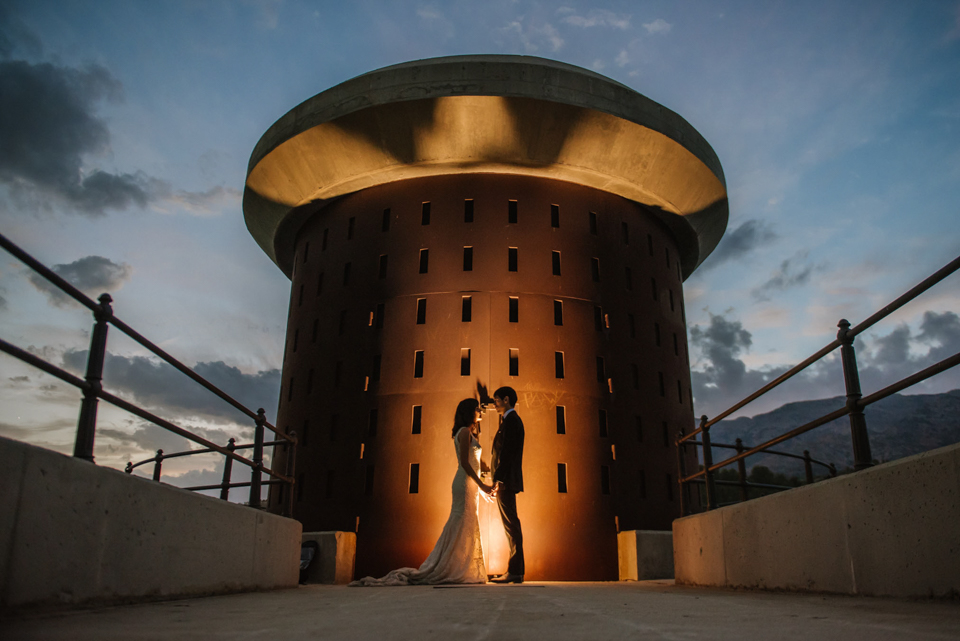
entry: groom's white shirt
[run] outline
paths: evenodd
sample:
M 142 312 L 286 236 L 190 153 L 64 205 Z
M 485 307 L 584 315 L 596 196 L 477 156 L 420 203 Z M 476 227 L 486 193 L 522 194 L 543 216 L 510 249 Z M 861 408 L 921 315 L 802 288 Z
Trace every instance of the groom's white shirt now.
M 511 408 L 504 412 L 503 417 L 506 418 L 511 412 L 515 412 L 515 408 Z

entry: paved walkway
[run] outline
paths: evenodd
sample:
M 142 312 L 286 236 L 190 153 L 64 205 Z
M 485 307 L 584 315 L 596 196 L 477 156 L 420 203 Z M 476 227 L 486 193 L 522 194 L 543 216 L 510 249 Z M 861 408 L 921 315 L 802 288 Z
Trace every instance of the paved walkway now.
M 5 641 L 38 640 L 50 641 L 159 640 L 263 640 L 372 639 L 378 641 L 397 639 L 496 639 L 542 639 L 552 641 L 571 639 L 712 639 L 723 640 L 784 639 L 853 640 L 960 639 L 960 602 L 913 601 L 875 598 L 730 591 L 676 587 L 669 580 L 632 583 L 529 583 L 518 586 L 351 588 L 339 586 L 307 586 L 298 589 L 55 613 L 35 613 L 0 622 L 0 637 Z

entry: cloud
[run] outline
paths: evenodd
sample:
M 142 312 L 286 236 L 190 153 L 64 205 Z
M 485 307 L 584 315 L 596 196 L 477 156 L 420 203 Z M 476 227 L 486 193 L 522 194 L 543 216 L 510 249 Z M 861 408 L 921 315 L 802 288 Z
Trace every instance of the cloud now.
M 194 213 L 206 213 L 226 196 L 235 197 L 234 192 L 218 187 L 199 193 L 174 190 L 167 182 L 139 171 L 112 173 L 85 165 L 84 158 L 106 154 L 110 148 L 110 136 L 106 123 L 95 112 L 102 102 L 120 102 L 123 92 L 122 84 L 104 66 L 92 64 L 77 68 L 44 63 L 33 64 L 23 60 L 2 60 L 0 64 L 0 124 L 0 184 L 7 186 L 15 203 L 22 208 L 49 209 L 56 203 L 63 205 L 71 212 L 93 217 L 102 215 L 111 210 L 122 210 L 167 201 Z
M 672 24 L 669 23 L 662 19 L 659 18 L 649 23 L 644 23 L 643 26 L 649 34 L 664 34 L 669 33 L 672 29 Z
M 527 53 L 533 53 L 539 51 L 543 46 L 553 52 L 557 52 L 564 46 L 565 42 L 556 29 L 549 23 L 545 23 L 539 26 L 524 25 L 524 17 L 520 17 L 498 30 L 500 34 L 516 38 Z
M 416 12 L 425 27 L 437 33 L 444 40 L 450 40 L 456 35 L 456 31 L 452 22 L 445 16 L 441 10 L 434 5 L 422 5 L 417 8 Z
M 108 353 L 104 368 L 104 387 L 109 391 L 132 396 L 135 403 L 156 410 L 163 410 L 166 415 L 246 423 L 250 420 L 222 400 L 166 363 L 142 356 L 127 357 Z M 263 406 L 269 419 L 275 418 L 280 386 L 280 373 L 278 369 L 263 370 L 253 374 L 244 374 L 239 369 L 219 361 L 198 363 L 192 368 L 195 372 L 252 410 Z M 79 373 L 86 369 L 87 350 L 69 350 L 63 354 L 63 363 L 66 368 Z
M 806 263 L 808 252 L 800 252 L 791 258 L 784 260 L 770 278 L 762 284 L 751 291 L 751 295 L 758 301 L 769 301 L 773 294 L 804 285 L 810 280 L 810 276 L 816 271 L 822 270 L 825 266 Z
M 102 293 L 118 291 L 132 274 L 132 267 L 125 263 L 116 263 L 106 258 L 94 255 L 85 257 L 68 264 L 57 264 L 52 267 L 53 271 L 91 297 L 96 298 Z M 50 303 L 58 307 L 63 307 L 74 304 L 72 299 L 39 275 L 31 272 L 28 277 L 31 284 L 47 296 Z
M 725 262 L 737 260 L 757 248 L 771 242 L 777 238 L 769 224 L 760 220 L 752 219 L 746 221 L 733 230 L 724 235 L 718 246 L 705 262 L 701 269 L 712 269 Z
M 615 59 L 615 63 L 620 67 L 623 67 L 630 63 L 631 59 L 629 52 L 625 48 L 619 52 Z
M 752 335 L 740 322 L 721 315 L 710 314 L 710 322 L 705 328 L 695 324 L 690 330 L 690 343 L 697 356 L 691 373 L 697 414 L 716 415 L 759 389 L 767 383 L 788 370 L 792 365 L 750 368 L 744 363 L 743 356 L 752 346 Z M 942 312 L 926 311 L 921 319 L 919 332 L 914 332 L 908 324 L 901 324 L 884 335 L 861 335 L 856 340 L 859 376 L 864 394 L 872 393 L 946 358 L 960 351 L 960 316 L 950 311 Z M 839 349 L 745 408 L 748 415 L 771 410 L 790 401 L 832 398 L 845 393 Z M 909 389 L 907 393 L 935 393 L 957 388 L 960 383 L 960 369 L 956 368 Z
M 624 30 L 629 29 L 631 16 L 627 15 L 620 15 L 608 10 L 598 9 L 591 10 L 586 16 L 577 15 L 568 8 L 562 8 L 558 13 L 566 14 L 562 21 L 564 23 L 583 28 L 602 27 L 609 27 Z
M 220 186 L 216 186 L 204 192 L 192 192 L 180 190 L 175 191 L 167 189 L 162 191 L 164 203 L 170 203 L 190 213 L 197 215 L 206 215 L 219 213 L 223 208 L 239 204 L 241 199 L 242 193 L 239 189 Z M 159 209 L 166 209 L 162 205 Z

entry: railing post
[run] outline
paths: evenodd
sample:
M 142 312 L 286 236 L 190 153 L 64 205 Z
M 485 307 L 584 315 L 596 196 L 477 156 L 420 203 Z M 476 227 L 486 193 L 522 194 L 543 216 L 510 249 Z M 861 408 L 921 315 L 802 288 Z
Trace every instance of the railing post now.
M 132 461 L 128 461 L 124 469 L 124 472 L 128 474 L 132 474 L 133 466 Z
M 250 507 L 260 508 L 261 502 L 261 483 L 263 464 L 263 454 L 264 426 L 266 421 L 264 408 L 258 408 L 255 430 L 253 461 L 255 465 L 252 469 L 249 503 Z
M 743 502 L 748 500 L 748 492 L 746 468 L 745 459 L 740 459 L 737 461 L 740 490 L 740 500 Z M 741 454 L 744 450 L 742 439 L 737 438 L 735 442 L 736 450 L 738 454 Z
M 286 471 L 286 475 L 293 480 L 289 485 L 289 491 L 283 509 L 283 516 L 291 517 L 293 508 L 294 498 L 294 494 L 296 487 L 295 469 L 296 469 L 295 461 L 297 445 L 297 438 L 296 431 L 292 431 L 288 434 L 293 440 L 285 444 L 284 447 L 287 451 Z
M 159 482 L 161 475 L 161 470 L 162 462 L 164 457 L 164 453 L 162 449 L 158 449 L 156 453 L 154 470 L 153 473 L 153 480 Z
M 89 387 L 83 391 L 73 457 L 81 458 L 93 462 L 93 455 L 98 405 L 98 392 L 102 390 L 102 376 L 105 357 L 109 321 L 112 316 L 112 297 L 105 293 L 99 297 L 100 307 L 94 314 L 95 322 L 92 333 L 85 378 Z
M 846 405 L 850 412 L 849 415 L 854 457 L 854 470 L 861 470 L 872 466 L 872 458 L 864 413 L 858 402 L 862 396 L 855 352 L 853 345 L 854 337 L 849 336 L 850 323 L 845 319 L 841 319 L 838 324 L 839 329 L 837 337 L 841 344 L 841 356 L 846 392 Z
M 713 464 L 712 453 L 707 415 L 702 415 L 701 421 L 703 452 L 705 476 L 706 510 L 713 510 L 716 506 L 716 489 L 714 481 L 714 473 L 709 469 Z
M 225 500 L 229 499 L 230 484 L 232 475 L 232 467 L 233 459 L 226 455 L 224 469 L 221 486 L 220 499 Z M 226 447 L 231 452 L 235 451 L 235 438 L 230 438 Z
M 811 484 L 814 482 L 814 478 L 810 454 L 808 450 L 804 450 L 804 463 L 806 479 L 806 484 Z
M 679 430 L 677 439 L 675 445 L 676 445 L 678 461 L 678 479 L 680 494 L 680 513 L 681 517 L 687 516 L 687 510 L 689 501 L 687 495 L 688 485 L 683 480 L 686 476 L 686 468 L 684 458 L 684 452 L 686 444 L 680 442 L 684 435 L 684 431 L 682 427 Z
M 835 464 L 831 463 L 829 467 L 830 471 L 830 475 L 835 478 L 837 476 L 837 472 Z

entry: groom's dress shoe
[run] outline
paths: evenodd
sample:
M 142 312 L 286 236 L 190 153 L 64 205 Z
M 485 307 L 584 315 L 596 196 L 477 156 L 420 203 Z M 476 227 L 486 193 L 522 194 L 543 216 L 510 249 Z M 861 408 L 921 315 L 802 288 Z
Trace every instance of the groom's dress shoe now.
M 515 575 L 508 572 L 498 577 L 491 579 L 491 582 L 496 583 L 523 583 L 523 575 Z

